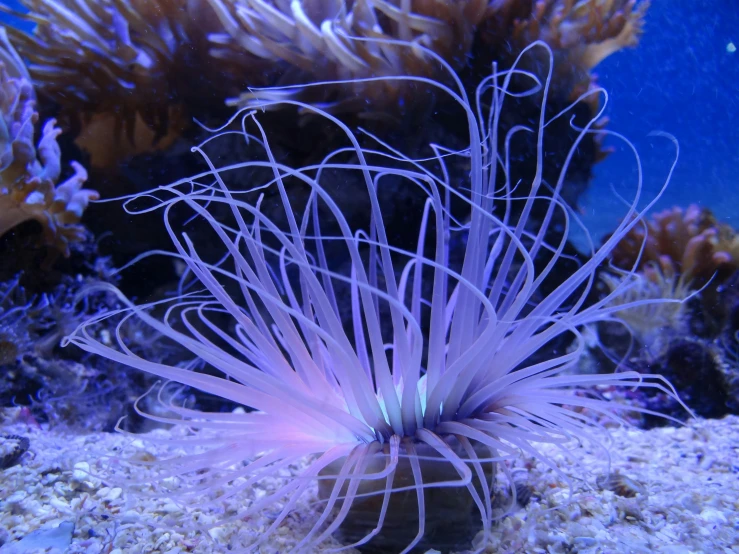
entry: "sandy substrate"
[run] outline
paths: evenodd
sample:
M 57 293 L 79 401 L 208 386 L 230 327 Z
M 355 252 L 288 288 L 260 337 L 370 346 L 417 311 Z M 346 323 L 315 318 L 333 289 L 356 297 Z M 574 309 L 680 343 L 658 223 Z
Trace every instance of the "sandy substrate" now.
M 606 483 L 598 478 L 608 473 L 605 458 L 600 450 L 577 449 L 578 468 L 558 453 L 550 453 L 559 467 L 575 475 L 571 498 L 565 478 L 541 464 L 534 464 L 521 482 L 532 494 L 528 504 L 494 526 L 485 551 L 495 553 L 720 553 L 739 553 L 739 416 L 712 421 L 696 420 L 681 428 L 666 428 L 647 431 L 618 429 L 612 431 L 612 478 Z M 239 551 L 269 526 L 271 513 L 249 519 L 218 523 L 266 491 L 254 488 L 226 502 L 221 514 L 201 511 L 194 501 L 184 508 L 179 501 L 156 497 L 143 497 L 116 485 L 107 486 L 94 476 L 101 458 L 119 453 L 132 439 L 116 434 L 76 435 L 48 430 L 13 421 L 13 412 L 7 411 L 0 433 L 30 438 L 30 450 L 13 466 L 0 472 L 0 553 L 48 552 L 125 554 L 152 553 L 214 553 Z M 308 505 L 303 503 L 259 552 L 266 554 L 287 552 L 309 525 L 312 513 Z M 184 524 L 195 521 L 213 527 L 207 532 L 188 531 Z M 142 480 L 140 476 L 122 464 L 120 478 Z M 144 443 L 145 454 L 155 458 L 159 453 L 155 445 Z M 2 438 L 0 456 L 15 445 Z M 265 483 L 260 486 L 268 488 L 275 483 Z M 337 542 L 324 547 L 337 548 Z M 529 459 L 520 464 L 533 465 Z

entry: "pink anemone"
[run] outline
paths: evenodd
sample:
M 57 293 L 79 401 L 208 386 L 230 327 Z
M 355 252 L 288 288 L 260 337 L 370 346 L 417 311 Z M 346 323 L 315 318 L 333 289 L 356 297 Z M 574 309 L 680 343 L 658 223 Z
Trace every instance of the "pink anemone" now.
M 275 160 L 255 111 L 240 112 L 232 121 L 248 144 L 264 152 L 260 159 L 219 168 L 207 155 L 208 144 L 192 148 L 208 162 L 208 171 L 128 200 L 129 212 L 161 210 L 176 251 L 170 255 L 184 263 L 191 287 L 173 300 L 141 305 L 125 300 L 124 310 L 100 315 L 80 326 L 67 340 L 88 351 L 244 407 L 231 413 L 200 412 L 166 400 L 168 415 L 149 414 L 150 418 L 189 430 L 188 438 L 171 440 L 174 445 L 191 444 L 197 453 L 152 463 L 152 478 L 201 504 L 239 497 L 264 480 L 272 483 L 262 496 L 249 496 L 234 517 L 245 519 L 272 510 L 249 548 L 265 544 L 293 512 L 311 500 L 316 510 L 310 526 L 290 551 L 311 552 L 334 532 L 353 547 L 378 542 L 384 550 L 408 552 L 434 534 L 431 529 L 456 512 L 435 493 L 462 495 L 484 543 L 496 515 L 491 498 L 495 490 L 495 468 L 504 460 L 525 454 L 559 470 L 540 445 L 555 444 L 576 463 L 575 445 L 583 440 L 599 445 L 604 418 L 622 422 L 619 412 L 627 407 L 571 391 L 600 385 L 656 387 L 675 395 L 665 380 L 632 372 L 582 376 L 573 371 L 585 349 L 583 326 L 614 317 L 637 280 L 624 278 L 601 300 L 586 302 L 597 268 L 638 221 L 642 170 L 627 215 L 610 238 L 557 286 L 547 291 L 542 285 L 560 265 L 571 224 L 578 222 L 559 195 L 569 170 L 566 162 L 556 183 L 543 183 L 544 135 L 553 119 L 568 116 L 568 110 L 552 115 L 546 109 L 552 74 L 552 57 L 547 45 L 538 42 L 526 49 L 511 70 L 494 69 L 469 98 L 458 78 L 440 57 L 415 45 L 407 45 L 414 55 L 431 57 L 447 69 L 452 85 L 414 76 L 376 78 L 415 81 L 438 89 L 456 101 L 469 129 L 469 147 L 459 152 L 431 144 L 432 157 L 413 160 L 376 137 L 359 136 L 332 115 L 309 105 L 265 92 L 262 109 L 282 101 L 319 114 L 346 134 L 347 147 L 326 156 L 321 164 L 295 169 Z M 411 182 L 428 196 L 414 249 L 397 245 L 387 231 L 377 190 L 390 179 Z M 208 373 L 141 358 L 128 348 L 115 329 L 116 318 L 136 318 L 182 346 L 210 368 Z M 358 174 L 366 185 L 370 229 L 354 229 L 324 181 L 325 174 Z M 520 197 L 508 176 L 512 137 L 524 133 L 539 146 L 528 196 Z M 541 101 L 539 121 L 522 122 L 503 134 L 500 121 L 515 96 L 531 96 Z M 175 227 L 174 214 L 186 211 L 213 236 L 206 251 Z M 532 48 L 550 55 L 543 79 L 523 68 L 522 60 Z M 470 166 L 466 188 L 452 187 L 449 166 L 461 160 Z M 602 111 L 580 130 L 567 163 L 586 134 L 600 132 L 593 126 Z M 546 346 L 566 335 L 574 345 L 565 351 L 547 351 Z M 461 264 L 450 261 L 451 244 L 464 244 Z M 257 182 L 238 190 L 228 183 L 245 176 Z M 388 538 L 382 530 L 406 528 L 401 539 Z M 535 204 L 543 216 L 535 227 L 531 215 Z M 106 342 L 98 330 L 107 324 L 112 327 Z M 271 481 L 289 470 L 296 474 L 285 480 Z M 555 222 L 564 222 L 562 232 L 552 233 Z M 404 501 L 404 511 L 393 506 L 394 498 Z M 606 93 L 600 89 L 586 92 L 582 97 Z

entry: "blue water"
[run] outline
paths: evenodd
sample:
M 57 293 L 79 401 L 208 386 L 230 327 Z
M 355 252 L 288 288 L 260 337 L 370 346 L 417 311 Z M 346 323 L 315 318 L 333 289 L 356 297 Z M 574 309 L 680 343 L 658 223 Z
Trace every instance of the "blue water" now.
M 4 13 L 0 13 L 0 24 L 7 25 L 11 25 L 29 32 L 33 29 L 33 24 L 23 21 Z M 25 11 L 19 0 L 0 0 L 0 4 L 5 5 L 12 9 Z
M 607 112 L 612 120 L 608 128 L 625 134 L 634 141 L 642 156 L 645 169 L 646 197 L 653 197 L 669 166 L 673 150 L 668 141 L 645 137 L 650 130 L 666 131 L 676 136 L 680 145 L 680 157 L 674 177 L 658 208 L 696 203 L 711 209 L 721 219 L 739 228 L 739 3 L 735 0 L 654 0 L 648 12 L 645 32 L 637 48 L 618 52 L 596 68 L 600 83 L 611 93 Z M 634 189 L 624 183 L 633 183 L 634 175 L 628 158 L 620 152 L 596 167 L 594 181 L 582 202 L 584 222 L 597 238 L 615 226 L 623 209 L 612 196 L 611 186 L 624 193 Z M 729 52 L 729 44 L 735 44 L 737 52 Z

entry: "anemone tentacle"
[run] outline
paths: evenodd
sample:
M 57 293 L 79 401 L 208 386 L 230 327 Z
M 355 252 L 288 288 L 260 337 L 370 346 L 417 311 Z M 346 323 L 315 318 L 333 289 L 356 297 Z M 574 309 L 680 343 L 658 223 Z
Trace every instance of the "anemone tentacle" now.
M 523 453 L 557 467 L 536 445 L 548 442 L 570 452 L 572 440 L 598 443 L 599 415 L 622 423 L 617 407 L 603 400 L 571 394 L 570 389 L 595 385 L 650 386 L 675 395 L 668 383 L 636 374 L 574 375 L 568 373 L 585 351 L 581 326 L 616 317 L 618 296 L 630 298 L 628 281 L 613 288 L 606 299 L 586 305 L 596 269 L 638 221 L 641 180 L 640 160 L 633 150 L 639 174 L 629 214 L 611 238 L 556 288 L 546 293 L 542 285 L 562 260 L 571 222 L 579 224 L 560 195 L 574 150 L 585 136 L 604 132 L 595 125 L 600 113 L 581 129 L 556 183 L 543 195 L 544 137 L 547 125 L 567 111 L 548 117 L 546 107 L 553 70 L 553 55 L 544 43 L 527 47 L 510 70 L 494 70 L 470 98 L 447 62 L 429 50 L 423 52 L 448 70 L 452 87 L 422 76 L 367 78 L 354 81 L 399 80 L 423 83 L 450 95 L 462 109 L 469 128 L 469 147 L 455 152 L 433 144 L 431 158 L 413 160 L 375 137 L 377 149 L 361 146 L 358 136 L 334 115 L 293 99 L 275 100 L 274 90 L 262 94 L 261 109 L 285 102 L 316 113 L 343 131 L 350 145 L 325 157 L 321 164 L 295 169 L 278 162 L 254 111 L 242 111 L 233 117 L 249 146 L 262 149 L 266 159 L 219 168 L 207 154 L 208 144 L 192 148 L 208 163 L 208 171 L 128 200 L 129 213 L 160 209 L 176 251 L 169 255 L 186 263 L 188 274 L 204 289 L 163 303 L 138 305 L 122 297 L 125 309 L 99 316 L 76 329 L 66 342 L 157 376 L 229 400 L 251 410 L 227 414 L 200 412 L 166 402 L 172 415 L 151 418 L 198 431 L 190 441 L 204 452 L 159 463 L 160 478 L 178 478 L 186 493 L 222 490 L 221 498 L 244 492 L 255 483 L 309 456 L 299 475 L 255 499 L 238 514 L 242 518 L 279 504 L 277 515 L 256 543 L 266 542 L 317 480 L 321 494 L 315 523 L 292 551 L 309 551 L 352 520 L 355 507 L 376 499 L 376 524 L 347 541 L 358 546 L 379 537 L 392 509 L 392 496 L 407 494 L 415 505 L 417 526 L 403 552 L 421 543 L 434 508 L 430 499 L 436 489 L 465 489 L 487 535 L 494 515 L 490 497 L 495 464 Z M 122 315 L 140 319 L 221 373 L 221 377 L 142 359 L 128 348 L 118 332 L 116 345 L 101 342 L 95 330 Z M 427 194 L 416 246 L 396 245 L 386 231 L 378 189 L 388 177 L 406 180 Z M 364 181 L 371 208 L 370 229 L 354 229 L 331 191 L 320 182 L 326 172 L 358 173 Z M 513 134 L 530 133 L 538 146 L 529 195 L 519 198 L 507 172 Z M 522 123 L 501 137 L 498 127 L 512 97 L 537 97 L 541 111 L 533 129 Z M 174 228 L 173 211 L 188 209 L 221 251 L 199 252 L 190 236 Z M 452 187 L 446 165 L 462 157 L 469 163 L 469 187 Z M 549 69 L 543 81 L 523 68 L 532 50 L 549 55 Z M 266 178 L 245 191 L 229 184 L 244 169 Z M 557 337 L 572 337 L 572 349 L 535 358 Z M 540 228 L 530 229 L 529 216 L 539 203 L 547 206 Z M 279 218 L 262 210 L 268 190 L 280 209 Z M 452 240 L 465 241 L 460 262 L 451 263 Z M 564 221 L 564 231 L 552 245 L 547 238 L 555 221 Z M 290 192 L 304 186 L 308 200 L 300 206 Z M 428 467 L 441 463 L 450 471 L 441 478 Z M 534 262 L 543 251 L 552 258 L 539 270 Z M 514 201 L 524 205 L 517 220 L 511 215 Z M 598 88 L 575 100 L 571 107 L 590 95 L 606 94 Z M 402 470 L 409 475 L 405 482 L 395 478 Z M 166 306 L 164 317 L 153 315 Z

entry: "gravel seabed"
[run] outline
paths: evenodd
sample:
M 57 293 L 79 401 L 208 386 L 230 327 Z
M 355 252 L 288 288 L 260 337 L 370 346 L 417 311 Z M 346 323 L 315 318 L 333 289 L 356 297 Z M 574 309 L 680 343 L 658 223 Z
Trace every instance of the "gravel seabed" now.
M 739 553 L 739 417 L 732 416 L 719 420 L 693 420 L 684 427 L 648 430 L 611 429 L 611 473 L 623 476 L 609 480 L 617 485 L 601 489 L 595 482 L 609 470 L 602 451 L 585 447 L 575 449 L 577 467 L 558 452 L 548 451 L 557 466 L 575 476 L 571 497 L 565 478 L 542 464 L 523 459 L 520 463 L 530 468 L 523 482 L 533 495 L 528 504 L 494 525 L 484 552 L 491 553 Z M 128 446 L 143 447 L 145 457 L 157 458 L 159 445 L 116 434 L 77 435 L 18 422 L 14 410 L 5 410 L 5 421 L 0 424 L 0 435 L 21 435 L 30 439 L 30 449 L 15 466 L 0 471 L 0 553 L 52 552 L 106 554 L 238 552 L 269 526 L 271 513 L 245 520 L 223 521 L 223 516 L 169 498 L 141 496 L 111 482 L 108 487 L 95 476 L 103 456 L 114 456 Z M 286 553 L 310 524 L 312 512 L 307 503 L 302 503 L 258 553 Z M 74 528 L 69 546 L 31 548 L 19 540 L 40 529 L 42 534 L 60 525 Z M 275 485 L 262 483 L 222 504 L 226 516 Z M 142 475 L 125 464 L 118 467 L 121 479 L 142 480 Z M 207 532 L 188 531 L 184 524 L 195 521 L 213 527 Z M 315 553 L 339 546 L 328 541 Z M 165 436 L 167 431 L 155 431 L 153 436 Z

